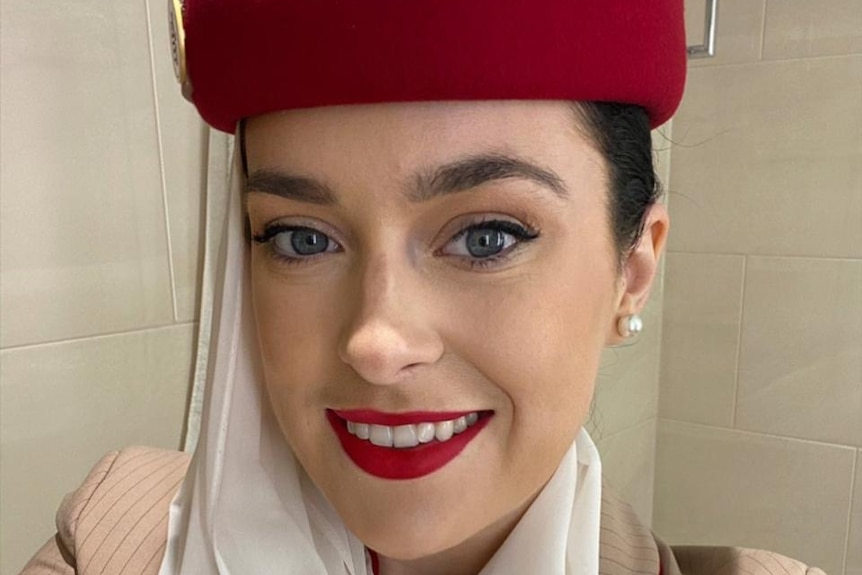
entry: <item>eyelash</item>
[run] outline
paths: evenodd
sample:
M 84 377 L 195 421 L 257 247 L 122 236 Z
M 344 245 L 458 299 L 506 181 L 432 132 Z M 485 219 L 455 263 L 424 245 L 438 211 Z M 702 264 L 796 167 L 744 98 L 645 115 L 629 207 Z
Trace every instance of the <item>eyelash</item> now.
M 471 269 L 486 269 L 507 260 L 525 244 L 539 237 L 540 233 L 535 226 L 525 227 L 510 221 L 493 219 L 482 219 L 463 228 L 450 239 L 450 243 L 460 239 L 472 230 L 479 229 L 489 229 L 505 233 L 515 237 L 517 241 L 505 251 L 485 258 L 467 258 Z M 281 263 L 290 266 L 305 265 L 328 252 L 298 257 L 284 255 L 276 250 L 273 239 L 281 233 L 299 231 L 313 231 L 326 236 L 326 234 L 308 226 L 298 226 L 279 224 L 273 224 L 266 227 L 261 234 L 252 236 L 253 241 L 259 244 L 265 244 L 269 255 Z

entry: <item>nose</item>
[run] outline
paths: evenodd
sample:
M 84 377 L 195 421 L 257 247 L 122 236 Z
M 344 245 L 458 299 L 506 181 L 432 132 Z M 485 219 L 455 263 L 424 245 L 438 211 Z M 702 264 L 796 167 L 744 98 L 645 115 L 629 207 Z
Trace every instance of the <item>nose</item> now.
M 396 264 L 391 260 L 382 257 L 364 264 L 350 299 L 354 307 L 352 320 L 348 325 L 339 344 L 339 358 L 351 366 L 366 382 L 376 385 L 392 385 L 403 381 L 411 376 L 418 366 L 434 364 L 443 353 L 443 344 L 428 319 L 430 308 L 415 276 L 402 267 L 396 270 Z

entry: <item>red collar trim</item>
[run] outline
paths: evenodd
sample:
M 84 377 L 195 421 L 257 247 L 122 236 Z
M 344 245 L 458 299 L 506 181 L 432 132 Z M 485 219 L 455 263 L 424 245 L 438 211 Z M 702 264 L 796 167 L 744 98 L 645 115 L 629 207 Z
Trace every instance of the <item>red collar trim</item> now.
M 379 575 L 379 558 L 376 552 L 370 549 L 366 548 L 367 549 L 371 559 L 372 569 L 372 575 Z

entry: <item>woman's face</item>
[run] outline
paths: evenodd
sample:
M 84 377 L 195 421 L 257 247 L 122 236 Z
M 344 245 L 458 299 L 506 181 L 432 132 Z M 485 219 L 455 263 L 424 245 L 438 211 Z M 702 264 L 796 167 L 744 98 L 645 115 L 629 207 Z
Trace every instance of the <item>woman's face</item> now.
M 251 250 L 253 297 L 265 382 L 276 418 L 300 462 L 349 527 L 367 545 L 388 557 L 407 559 L 428 556 L 482 538 L 503 537 L 557 468 L 588 413 L 601 350 L 612 337 L 624 287 L 618 276 L 608 213 L 606 171 L 601 157 L 577 127 L 566 102 L 498 102 L 394 104 L 307 109 L 256 117 L 247 122 L 246 138 L 249 178 L 246 199 L 253 240 Z M 473 412 L 480 418 L 461 434 L 443 442 L 458 425 L 437 421 Z M 415 447 L 379 446 L 391 437 L 406 444 L 432 439 Z

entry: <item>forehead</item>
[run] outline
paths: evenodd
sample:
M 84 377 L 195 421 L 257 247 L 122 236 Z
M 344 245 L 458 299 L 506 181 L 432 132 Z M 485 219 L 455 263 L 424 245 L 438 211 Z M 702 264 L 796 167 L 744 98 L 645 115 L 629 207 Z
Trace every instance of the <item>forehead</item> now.
M 246 150 L 250 171 L 262 168 L 279 168 L 325 170 L 334 174 L 344 170 L 356 175 L 378 171 L 401 176 L 418 168 L 445 162 L 459 156 L 492 153 L 511 154 L 553 163 L 566 162 L 577 156 L 589 155 L 592 148 L 567 101 L 511 101 L 393 103 L 312 108 L 285 111 L 247 119 L 245 128 Z

